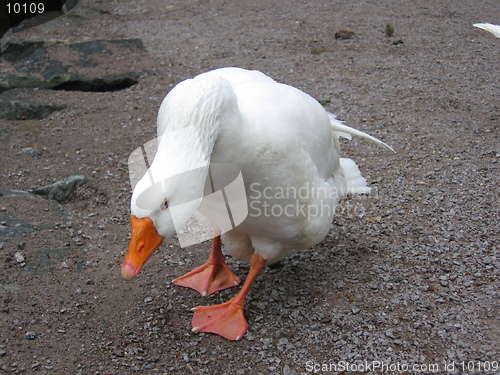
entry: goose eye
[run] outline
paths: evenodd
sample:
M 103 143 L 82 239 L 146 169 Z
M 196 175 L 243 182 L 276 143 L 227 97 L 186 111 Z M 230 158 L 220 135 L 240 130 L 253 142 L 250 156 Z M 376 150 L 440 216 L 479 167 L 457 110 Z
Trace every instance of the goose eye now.
M 163 201 L 160 207 L 161 210 L 164 211 L 162 210 L 167 210 L 169 206 L 169 200 L 167 199 Z

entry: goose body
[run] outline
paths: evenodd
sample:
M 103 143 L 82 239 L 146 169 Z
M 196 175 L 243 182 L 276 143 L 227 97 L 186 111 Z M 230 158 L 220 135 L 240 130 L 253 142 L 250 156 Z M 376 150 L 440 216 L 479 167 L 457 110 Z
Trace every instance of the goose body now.
M 148 171 L 135 187 L 131 203 L 132 221 L 146 223 L 153 235 L 137 240 L 133 232 L 129 251 L 122 267 L 122 275 L 127 281 L 136 276 L 144 263 L 158 247 L 163 237 L 171 237 L 197 212 L 215 229 L 214 253 L 221 252 L 217 236 L 221 231 L 226 253 L 251 263 L 251 271 L 277 261 L 289 255 L 317 244 L 327 235 L 339 200 L 348 193 L 365 193 L 370 192 L 354 161 L 340 157 L 339 137 L 362 136 L 390 148 L 379 140 L 342 124 L 309 95 L 293 87 L 278 83 L 260 72 L 233 68 L 222 68 L 199 75 L 178 84 L 165 98 L 160 108 L 157 123 L 159 142 L 155 158 Z M 205 183 L 210 174 L 209 165 L 214 163 L 229 164 L 241 171 L 248 213 L 235 228 L 225 231 L 218 224 L 216 207 L 203 203 Z M 228 334 L 225 329 L 200 327 L 208 318 L 198 309 L 193 320 L 193 330 L 214 332 L 231 339 L 240 338 L 244 331 L 239 323 L 238 334 Z M 178 284 L 191 287 L 206 295 L 210 288 L 204 280 L 202 286 L 190 275 Z M 221 278 L 230 278 L 228 287 L 239 281 L 229 270 Z M 247 294 L 249 286 L 237 295 Z M 148 204 L 141 203 L 146 195 Z M 139 258 L 133 256 L 141 249 Z

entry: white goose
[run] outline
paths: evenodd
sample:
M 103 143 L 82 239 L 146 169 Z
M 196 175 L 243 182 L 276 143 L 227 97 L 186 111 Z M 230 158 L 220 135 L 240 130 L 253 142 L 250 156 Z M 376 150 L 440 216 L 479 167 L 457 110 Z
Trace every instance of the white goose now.
M 215 232 L 212 249 L 208 262 L 174 281 L 177 285 L 193 288 L 204 295 L 239 284 L 240 280 L 226 265 L 221 249 L 221 231 L 226 252 L 240 259 L 250 262 L 250 271 L 240 292 L 224 304 L 193 308 L 192 332 L 212 332 L 231 340 L 239 340 L 247 330 L 247 323 L 243 314 L 244 301 L 253 281 L 264 266 L 318 243 L 328 234 L 338 201 L 347 193 L 366 193 L 370 191 L 353 160 L 340 158 L 339 136 L 349 137 L 355 135 L 369 139 L 392 150 L 389 146 L 365 133 L 346 126 L 338 121 L 310 96 L 293 87 L 278 83 L 260 72 L 234 68 L 222 68 L 202 74 L 179 83 L 165 98 L 160 108 L 157 123 L 159 141 L 156 155 L 147 172 L 135 187 L 131 202 L 131 216 L 132 236 L 121 270 L 124 280 L 132 280 L 166 237 L 174 236 L 177 228 L 181 228 L 197 210 L 210 222 Z M 220 223 L 220 211 L 212 204 L 203 204 L 204 188 L 209 172 L 209 163 L 229 163 L 242 173 L 245 219 L 231 230 L 224 229 Z

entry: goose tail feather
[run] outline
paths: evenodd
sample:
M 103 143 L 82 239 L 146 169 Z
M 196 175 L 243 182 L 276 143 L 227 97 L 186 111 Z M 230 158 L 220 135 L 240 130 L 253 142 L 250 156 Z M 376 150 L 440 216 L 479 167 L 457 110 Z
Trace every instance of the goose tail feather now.
M 334 114 L 328 113 L 332 130 L 337 133 L 338 136 L 343 138 L 352 139 L 352 135 L 367 139 L 373 142 L 394 152 L 395 152 L 393 148 L 380 140 L 366 133 L 350 127 L 337 120 Z

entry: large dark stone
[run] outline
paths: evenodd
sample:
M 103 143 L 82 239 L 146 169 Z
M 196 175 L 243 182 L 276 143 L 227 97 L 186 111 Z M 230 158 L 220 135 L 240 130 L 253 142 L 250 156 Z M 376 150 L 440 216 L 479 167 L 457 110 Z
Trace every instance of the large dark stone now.
M 18 88 L 37 88 L 35 87 L 41 88 L 41 80 L 34 77 L 28 76 L 5 75 L 0 73 L 0 93 L 11 89 Z
M 107 40 L 96 40 L 84 42 L 66 44 L 60 41 L 46 40 L 35 38 L 21 41 L 15 40 L 10 41 L 2 48 L 2 58 L 12 63 L 16 68 L 17 74 L 0 74 L 0 92 L 15 88 L 35 88 L 74 91 L 104 92 L 121 90 L 137 84 L 141 74 L 137 72 L 119 72 L 107 66 L 108 74 L 102 74 L 102 70 L 93 69 L 100 66 L 100 59 L 103 54 L 115 55 L 120 54 L 134 54 L 139 57 L 147 53 L 141 39 Z M 52 49 L 58 49 L 64 51 L 72 56 L 76 54 L 77 59 L 72 59 L 71 65 L 67 65 L 63 62 L 55 60 Z
M 63 109 L 65 107 L 47 103 L 40 103 L 27 100 L 6 100 L 0 99 L 0 118 L 7 120 L 26 120 L 30 119 L 39 120 L 45 118 L 53 112 Z
M 45 46 L 49 43 L 43 39 L 35 38 L 31 39 L 16 41 L 10 40 L 6 42 L 1 51 L 1 56 L 9 61 L 14 62 L 21 60 L 36 59 L 41 59 L 46 53 Z
M 32 88 L 49 89 L 69 91 L 104 92 L 121 90 L 132 86 L 138 83 L 139 73 L 132 72 L 118 75 L 109 75 L 97 78 L 88 78 L 72 74 L 56 75 L 47 80 L 43 80 L 28 76 L 0 75 L 0 93 L 10 89 L 19 88 Z

